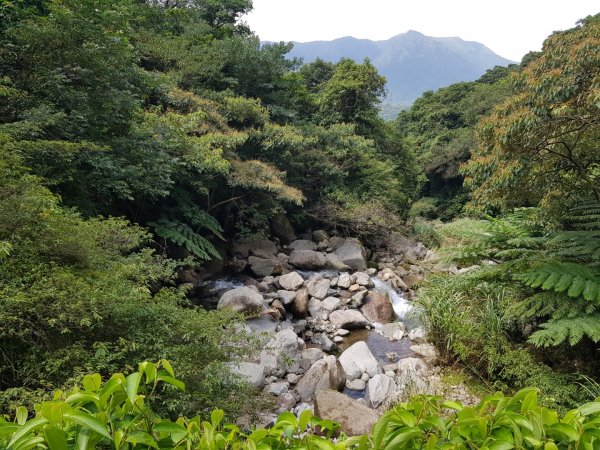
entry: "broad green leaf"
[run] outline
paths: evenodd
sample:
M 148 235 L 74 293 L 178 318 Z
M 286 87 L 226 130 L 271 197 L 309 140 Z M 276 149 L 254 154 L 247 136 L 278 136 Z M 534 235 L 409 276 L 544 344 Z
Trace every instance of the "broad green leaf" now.
M 93 416 L 89 414 L 78 412 L 71 412 L 65 413 L 64 417 L 78 424 L 107 438 L 113 440 L 107 428 L 101 423 Z
M 580 406 L 577 409 L 583 416 L 587 416 L 600 412 L 600 402 L 591 402 Z
M 27 450 L 32 449 L 41 445 L 44 444 L 45 440 L 42 436 L 33 436 L 20 441 L 15 445 L 14 450 Z
M 48 423 L 47 419 L 40 417 L 41 418 L 36 418 L 29 421 L 24 424 L 19 430 L 15 432 L 8 444 L 8 448 L 11 448 L 17 441 L 25 436 L 30 432 Z
M 216 409 L 218 410 L 213 410 L 211 413 L 211 422 L 214 428 L 218 428 L 224 416 L 224 410 L 220 410 Z
M 81 428 L 78 434 L 77 435 L 76 444 L 77 442 L 77 449 L 80 450 L 87 450 L 88 448 L 88 444 L 90 440 L 90 433 L 88 429 L 86 428 Z M 116 441 L 115 443 L 115 447 L 119 449 L 119 446 Z
M 579 434 L 575 428 L 569 425 L 562 423 L 557 423 L 550 426 L 547 431 L 547 435 L 551 436 L 555 436 L 562 440 L 566 438 L 569 442 L 573 442 L 579 440 Z
M 67 441 L 65 434 L 63 430 L 55 426 L 51 425 L 45 425 L 43 428 L 45 438 L 47 443 L 50 450 L 64 450 L 68 448 Z
M 140 444 L 146 445 L 154 448 L 158 448 L 158 444 L 151 435 L 145 432 L 141 431 L 134 431 L 127 435 L 126 441 L 131 443 L 135 445 Z
M 396 448 L 396 446 L 402 443 L 409 441 L 414 438 L 418 437 L 422 435 L 422 431 L 418 428 L 405 428 L 398 433 L 394 435 L 394 436 L 390 441 L 386 442 L 384 449 L 388 449 L 392 450 Z
M 301 432 L 303 432 L 306 430 L 312 415 L 311 410 L 307 409 L 303 411 L 302 412 L 299 417 L 299 424 L 298 426 Z
M 142 375 L 140 372 L 134 372 L 126 377 L 126 382 L 125 389 L 129 400 L 133 405 L 135 402 L 138 391 Z
M 101 387 L 102 383 L 101 375 L 97 373 L 93 374 L 85 375 L 82 382 L 83 386 L 86 391 L 95 392 L 99 391 Z
M 3 436 L 11 434 L 15 432 L 21 428 L 21 426 L 15 423 L 5 422 L 1 423 L 0 424 L 0 436 Z
M 182 426 L 176 423 L 169 421 L 161 421 L 163 422 L 156 423 L 153 428 L 153 431 L 161 433 L 175 433 L 182 432 L 187 434 L 187 430 Z
M 20 425 L 24 425 L 26 422 L 28 417 L 28 413 L 27 408 L 24 407 L 24 406 L 20 406 L 16 408 L 16 422 Z

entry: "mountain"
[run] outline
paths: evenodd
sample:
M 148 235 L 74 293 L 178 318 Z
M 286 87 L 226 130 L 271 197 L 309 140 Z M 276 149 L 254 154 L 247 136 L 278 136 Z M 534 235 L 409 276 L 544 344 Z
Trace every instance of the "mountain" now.
M 484 45 L 478 42 L 466 41 L 457 37 L 431 37 L 412 30 L 393 37 L 387 40 L 375 41 L 350 37 L 344 37 L 330 41 L 294 42 L 294 47 L 289 54 L 290 57 L 301 57 L 307 63 L 319 58 L 336 63 L 341 58 L 351 58 L 359 62 L 368 57 L 380 73 L 386 77 L 388 94 L 386 103 L 396 105 L 408 105 L 427 90 L 434 90 L 457 82 L 477 80 L 486 70 L 498 65 L 505 66 L 513 62 L 496 54 Z

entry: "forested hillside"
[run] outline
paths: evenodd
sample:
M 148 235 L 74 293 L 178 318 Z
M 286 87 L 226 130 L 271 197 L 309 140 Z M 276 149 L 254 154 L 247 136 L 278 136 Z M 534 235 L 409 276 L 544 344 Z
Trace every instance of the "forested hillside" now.
M 267 315 L 279 317 L 272 329 L 293 334 L 293 345 L 298 344 L 298 322 L 319 338 L 328 356 L 310 364 L 338 364 L 322 305 L 332 297 L 340 313 L 357 314 L 375 281 L 389 281 L 420 312 L 423 335 L 403 329 L 417 343 L 429 339 L 439 365 L 460 367 L 487 391 L 520 392 L 512 403 L 493 396 L 498 414 L 533 411 L 546 421 L 531 436 L 531 448 L 567 448 L 580 439 L 590 448 L 598 447 L 597 433 L 584 434 L 582 425 L 597 431 L 597 403 L 563 419 L 580 434 L 574 437 L 545 406 L 564 412 L 599 396 L 600 262 L 600 16 L 586 17 L 575 28 L 550 35 L 541 52 L 528 54 L 520 64 L 494 68 L 479 79 L 426 93 L 392 122 L 378 116 L 387 81 L 369 61 L 310 62 L 286 58 L 292 44 L 263 44 L 239 19 L 252 8 L 251 0 L 14 0 L 0 4 L 0 448 L 67 448 L 93 448 L 118 442 L 114 448 L 210 448 L 211 427 L 197 419 L 151 429 L 157 417 L 207 417 L 218 407 L 229 419 L 251 424 L 260 412 L 273 410 L 274 398 L 232 373 L 232 361 L 251 360 L 263 344 L 248 332 L 248 320 L 260 313 L 232 308 L 213 308 L 204 301 L 201 281 L 243 262 L 245 290 L 269 299 Z M 390 413 L 370 438 L 346 443 L 365 448 L 415 444 L 427 432 L 403 413 Z M 439 418 L 441 409 L 463 410 L 461 406 L 420 398 L 403 407 Z M 292 262 L 295 255 L 319 258 L 338 269 L 318 295 L 321 266 Z M 280 425 L 288 438 L 307 429 L 307 415 Z M 424 242 L 394 259 L 399 234 Z M 288 290 L 281 278 L 298 270 L 299 284 Z M 276 446 L 277 437 L 263 435 L 245 439 Z M 456 425 L 449 422 L 439 436 L 440 447 Z M 256 267 L 266 261 L 278 265 L 261 274 Z M 212 414 L 213 427 L 220 430 L 221 412 Z M 304 311 L 297 310 L 299 291 L 305 294 Z M 358 248 L 358 263 L 343 253 Z M 402 420 L 413 431 L 407 434 L 397 428 Z M 487 414 L 485 401 L 478 410 L 467 414 Z M 358 323 L 370 330 L 376 319 Z M 319 437 L 318 448 L 333 444 Z M 382 308 L 392 314 L 389 297 Z M 242 439 L 234 430 L 228 439 Z

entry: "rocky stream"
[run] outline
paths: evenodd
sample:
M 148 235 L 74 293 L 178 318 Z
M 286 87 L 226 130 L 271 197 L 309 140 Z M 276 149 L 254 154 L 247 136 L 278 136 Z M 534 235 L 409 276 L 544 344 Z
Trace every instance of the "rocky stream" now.
M 387 407 L 416 393 L 437 393 L 440 382 L 437 351 L 427 340 L 416 311 L 411 302 L 415 295 L 411 288 L 425 275 L 421 262 L 431 259 L 431 253 L 420 243 L 405 239 L 402 250 L 396 250 L 393 256 L 367 250 L 358 239 L 332 236 L 321 229 L 284 245 L 268 240 L 248 240 L 235 243 L 227 268 L 236 275 L 212 279 L 201 284 L 201 295 L 204 302 L 212 300 L 216 308 L 229 308 L 247 315 L 245 329 L 259 340 L 262 349 L 246 361 L 231 365 L 231 369 L 254 386 L 275 397 L 277 409 L 262 419 L 266 425 L 279 413 L 286 410 L 298 413 L 310 407 L 318 416 L 339 422 L 346 433 L 352 435 L 365 433 Z M 465 401 L 469 395 L 459 386 L 456 396 Z

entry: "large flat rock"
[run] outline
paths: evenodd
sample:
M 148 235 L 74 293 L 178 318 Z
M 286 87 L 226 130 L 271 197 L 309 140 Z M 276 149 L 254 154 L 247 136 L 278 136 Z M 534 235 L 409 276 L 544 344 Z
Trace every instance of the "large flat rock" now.
M 379 416 L 377 412 L 361 403 L 345 395 L 333 390 L 321 390 L 316 392 L 314 405 L 315 409 L 315 415 L 323 419 L 328 419 L 336 422 L 340 424 L 343 431 L 350 436 L 357 436 L 371 432 L 372 425 L 378 420 Z

